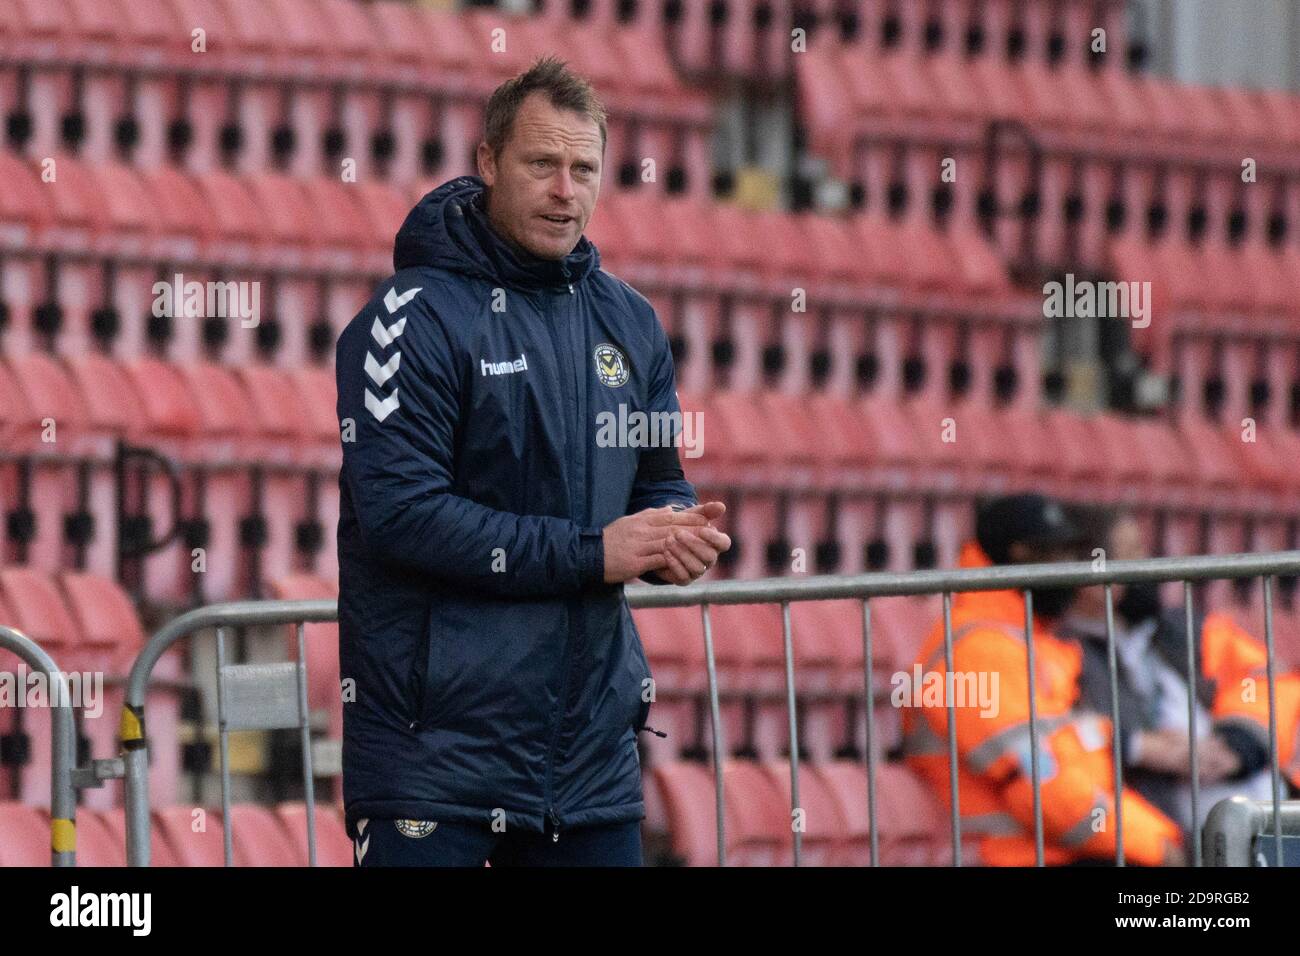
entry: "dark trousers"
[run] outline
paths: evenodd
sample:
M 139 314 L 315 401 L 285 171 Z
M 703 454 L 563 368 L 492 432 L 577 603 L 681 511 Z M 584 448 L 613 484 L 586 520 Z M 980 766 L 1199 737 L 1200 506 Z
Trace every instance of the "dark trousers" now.
M 384 820 L 358 822 L 358 836 L 354 840 L 354 865 L 363 867 L 386 866 L 413 867 L 482 867 L 489 860 L 492 867 L 599 866 L 642 866 L 640 822 L 562 829 L 557 840 L 548 822 L 546 833 L 519 832 L 494 832 L 489 825 L 459 822 L 439 822 L 430 830 L 427 822 Z

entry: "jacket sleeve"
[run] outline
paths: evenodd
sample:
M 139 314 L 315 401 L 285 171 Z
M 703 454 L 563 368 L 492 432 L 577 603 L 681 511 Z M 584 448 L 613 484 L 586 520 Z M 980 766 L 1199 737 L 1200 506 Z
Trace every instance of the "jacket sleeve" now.
M 1001 790 L 1004 806 L 1025 830 L 1032 834 L 1034 825 L 1032 771 L 1030 751 L 1027 655 L 1023 640 L 992 628 L 980 628 L 961 639 L 954 648 L 954 670 L 958 673 L 987 673 L 991 682 L 996 679 L 995 706 L 983 709 L 972 707 L 955 707 L 959 759 L 970 770 L 983 776 Z M 1103 857 L 1114 853 L 1115 843 L 1113 775 L 1101 772 L 1100 765 L 1109 766 L 1109 722 L 1100 718 L 1044 715 L 1040 708 L 1037 728 L 1044 842 L 1083 856 Z M 1122 792 L 1126 858 L 1136 864 L 1159 865 L 1167 845 L 1180 840 L 1178 825 L 1127 788 Z M 946 708 L 926 707 L 924 712 L 937 736 L 946 737 Z
M 655 317 L 655 358 L 648 392 L 647 413 L 675 413 L 673 432 L 674 444 L 665 448 L 649 447 L 641 449 L 632 491 L 626 513 L 631 514 L 645 509 L 671 506 L 680 509 L 699 504 L 694 487 L 685 477 L 678 446 L 685 449 L 688 455 L 697 455 L 703 448 L 703 429 L 698 417 L 687 423 L 676 395 L 675 374 L 670 346 L 659 322 Z M 641 577 L 650 584 L 665 585 L 670 583 L 652 571 Z
M 342 481 L 352 503 L 362 540 L 375 558 L 427 574 L 442 581 L 505 596 L 540 596 L 570 593 L 604 580 L 602 528 L 582 528 L 567 518 L 515 514 L 496 510 L 454 493 L 454 450 L 459 410 L 459 379 L 450 343 L 436 315 L 417 299 L 404 310 L 407 322 L 382 313 L 373 309 L 362 313 L 340 336 L 336 357 L 339 417 L 343 441 Z M 353 424 L 353 441 L 349 441 L 348 421 Z
M 1202 629 L 1200 668 L 1204 676 L 1214 682 L 1215 693 L 1211 709 L 1215 732 L 1238 756 L 1240 764 L 1236 779 L 1253 774 L 1269 766 L 1269 705 L 1267 683 L 1267 647 L 1225 614 L 1212 613 L 1206 616 Z M 1300 716 L 1300 677 L 1280 671 L 1276 677 L 1278 747 L 1282 765 L 1286 766 L 1292 759 Z

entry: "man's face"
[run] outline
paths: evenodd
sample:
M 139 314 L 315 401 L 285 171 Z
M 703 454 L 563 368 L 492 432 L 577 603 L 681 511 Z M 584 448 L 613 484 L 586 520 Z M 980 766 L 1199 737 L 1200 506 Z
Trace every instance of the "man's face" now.
M 1116 560 L 1135 560 L 1147 557 L 1145 538 L 1141 525 L 1134 519 L 1126 517 L 1116 523 L 1111 533 L 1111 557 Z
M 598 123 L 581 113 L 555 108 L 544 93 L 532 93 L 521 104 L 509 136 L 499 155 L 494 155 L 486 143 L 480 143 L 477 156 L 480 175 L 489 188 L 489 221 L 501 236 L 538 257 L 553 260 L 564 259 L 576 246 L 594 209 L 599 191 L 601 167 L 601 137 Z
M 1038 545 L 1025 542 L 1013 542 L 1008 549 L 1011 562 L 1016 564 L 1031 563 L 1058 563 L 1078 560 L 1077 547 L 1057 544 L 1049 545 Z M 1035 616 L 1047 618 L 1058 618 L 1070 607 L 1078 593 L 1078 587 L 1049 587 L 1041 586 L 1029 589 L 1032 593 Z

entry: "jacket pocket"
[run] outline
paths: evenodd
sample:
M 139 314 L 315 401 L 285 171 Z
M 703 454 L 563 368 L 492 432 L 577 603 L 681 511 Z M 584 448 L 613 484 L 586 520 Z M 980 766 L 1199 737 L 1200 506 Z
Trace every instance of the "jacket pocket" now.
M 408 721 L 413 729 L 430 724 L 430 708 L 437 703 L 433 686 L 438 681 L 441 671 L 438 655 L 440 640 L 434 625 L 434 607 L 431 603 L 425 617 L 424 638 L 416 653 L 409 681 L 409 694 L 410 706 Z
M 639 709 L 637 718 L 633 726 L 634 732 L 639 733 L 645 728 L 648 718 L 651 706 L 651 702 L 647 700 L 642 700 Z M 647 696 L 649 692 L 645 692 Z
M 646 725 L 652 704 L 651 699 L 655 694 L 655 686 L 652 673 L 636 628 L 625 603 L 622 612 L 625 619 L 631 647 L 634 671 L 642 675 L 636 679 L 635 693 L 638 706 L 633 725 L 634 732 L 640 733 Z

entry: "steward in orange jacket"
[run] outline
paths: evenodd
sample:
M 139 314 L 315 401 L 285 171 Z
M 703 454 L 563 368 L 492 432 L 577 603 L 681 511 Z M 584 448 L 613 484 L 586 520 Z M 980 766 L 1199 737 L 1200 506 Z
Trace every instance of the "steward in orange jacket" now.
M 1035 859 L 1024 598 L 1018 590 L 956 593 L 952 607 L 955 728 L 959 760 L 958 779 L 963 836 L 977 837 L 982 862 L 992 865 L 1034 865 Z M 1037 612 L 1033 629 L 1038 739 L 1045 864 L 1059 865 L 1090 858 L 1113 858 L 1115 850 L 1114 780 L 1109 720 L 1075 710 L 1082 657 L 1078 644 L 1057 639 Z M 1055 503 L 1034 494 L 995 501 L 980 517 L 980 540 L 997 541 L 1003 558 L 1018 562 L 1064 559 L 1070 532 Z M 946 697 L 918 692 L 903 713 L 904 749 L 907 761 L 950 806 Z M 1125 860 L 1146 866 L 1181 861 L 1181 834 L 1176 824 L 1135 792 L 1125 789 L 1123 799 Z M 947 683 L 942 620 L 936 623 L 917 660 L 929 683 Z M 994 563 L 981 545 L 973 541 L 962 547 L 960 566 L 977 567 Z M 1035 610 L 1063 611 L 1050 600 L 1070 593 L 1057 589 L 1035 594 Z M 991 699 L 969 700 L 976 685 L 993 691 Z

